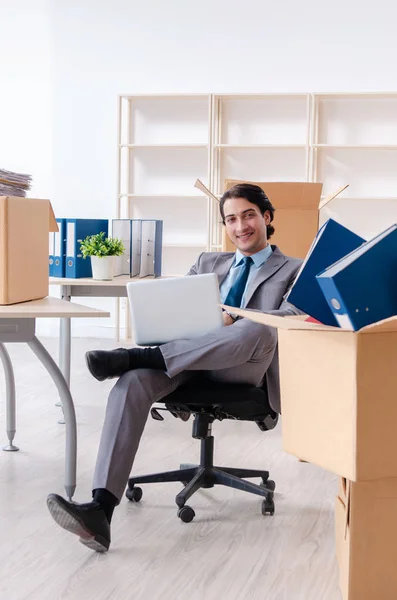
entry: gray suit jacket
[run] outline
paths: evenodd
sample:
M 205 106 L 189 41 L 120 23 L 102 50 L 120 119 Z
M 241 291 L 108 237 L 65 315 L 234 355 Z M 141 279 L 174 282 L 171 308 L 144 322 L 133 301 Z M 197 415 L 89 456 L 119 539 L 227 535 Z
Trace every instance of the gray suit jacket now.
M 276 246 L 272 246 L 273 253 L 259 270 L 247 291 L 247 297 L 246 308 L 281 316 L 301 314 L 299 310 L 283 299 L 285 295 L 291 286 L 302 263 L 302 260 L 285 256 Z M 200 255 L 196 263 L 190 270 L 188 275 L 210 273 L 215 272 L 218 276 L 219 286 L 224 281 L 232 265 L 235 254 L 228 252 L 217 253 L 205 252 Z M 265 375 L 270 405 L 276 412 L 280 412 L 280 394 L 279 375 L 278 354 L 276 350 L 273 360 Z

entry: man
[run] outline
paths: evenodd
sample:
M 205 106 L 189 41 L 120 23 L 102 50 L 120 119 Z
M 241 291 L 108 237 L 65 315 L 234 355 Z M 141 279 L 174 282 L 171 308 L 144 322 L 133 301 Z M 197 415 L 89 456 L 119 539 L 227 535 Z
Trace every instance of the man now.
M 118 349 L 110 351 L 91 351 L 86 354 L 87 366 L 93 376 L 102 381 L 108 378 L 119 377 L 109 396 L 93 482 L 93 501 L 86 504 L 72 503 L 55 494 L 50 494 L 47 501 L 51 515 L 61 527 L 79 536 L 82 543 L 99 553 L 107 551 L 110 544 L 110 523 L 114 508 L 121 500 L 152 403 L 160 401 L 200 371 L 204 376 L 217 381 L 247 383 L 258 386 L 266 379 L 270 404 L 276 412 L 280 411 L 276 330 L 267 326 L 236 318 L 231 311 L 223 313 L 225 327 L 216 332 L 190 340 L 178 340 L 153 348 Z M 274 232 L 272 222 L 275 209 L 260 187 L 249 184 L 239 184 L 225 193 L 220 202 L 221 217 L 230 238 L 237 248 L 236 253 L 202 253 L 188 275 L 214 272 L 218 274 L 222 302 L 229 306 L 240 306 L 280 315 L 297 314 L 298 310 L 283 300 L 299 269 L 301 261 L 284 255 L 276 246 L 270 246 L 268 240 Z

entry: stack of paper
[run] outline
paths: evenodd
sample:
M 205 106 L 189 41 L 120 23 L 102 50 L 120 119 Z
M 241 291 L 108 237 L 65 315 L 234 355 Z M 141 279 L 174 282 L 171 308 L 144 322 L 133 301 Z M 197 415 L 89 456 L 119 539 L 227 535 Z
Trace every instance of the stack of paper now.
M 8 171 L 4 169 L 0 169 L 0 196 L 13 196 L 26 197 L 26 192 L 30 189 L 31 185 L 31 176 L 26 174 L 21 174 Z

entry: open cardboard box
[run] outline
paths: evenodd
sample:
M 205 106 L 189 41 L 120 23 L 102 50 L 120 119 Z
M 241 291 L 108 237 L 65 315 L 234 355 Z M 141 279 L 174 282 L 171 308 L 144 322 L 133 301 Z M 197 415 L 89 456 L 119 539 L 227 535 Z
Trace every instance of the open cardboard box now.
M 397 547 L 397 479 L 355 483 L 341 478 L 335 508 L 336 553 L 339 569 L 339 579 L 343 600 L 395 600 L 397 596 L 397 571 L 396 567 Z
M 273 224 L 275 228 L 275 232 L 271 239 L 271 243 L 277 245 L 284 254 L 297 258 L 305 258 L 319 228 L 319 211 L 349 186 L 345 185 L 329 196 L 321 200 L 322 183 L 294 182 L 251 182 L 226 178 L 224 188 L 225 192 L 235 185 L 241 183 L 251 183 L 257 185 L 263 189 L 275 208 L 275 214 Z M 222 247 L 223 251 L 235 251 L 235 247 L 229 238 L 224 227 L 223 234 Z
M 0 304 L 5 305 L 42 298 L 48 296 L 49 288 L 48 265 L 48 238 L 49 232 L 57 232 L 58 228 L 50 201 L 42 199 L 32 199 L 8 196 L 1 196 L 0 201 Z
M 397 414 L 397 317 L 393 317 L 368 326 L 356 332 L 305 321 L 302 316 L 286 318 L 243 309 L 227 307 L 233 313 L 278 329 L 283 440 L 283 446 L 286 451 L 352 481 L 364 481 L 387 478 L 397 478 L 397 436 L 396 432 Z

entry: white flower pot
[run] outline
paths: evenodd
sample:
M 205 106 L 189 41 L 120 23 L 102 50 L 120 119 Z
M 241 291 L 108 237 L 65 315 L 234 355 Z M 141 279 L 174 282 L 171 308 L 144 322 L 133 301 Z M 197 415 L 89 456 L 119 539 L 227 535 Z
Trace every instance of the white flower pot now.
M 92 273 L 93 279 L 98 280 L 112 280 L 114 276 L 114 272 L 115 256 L 109 256 L 101 257 L 91 256 Z

